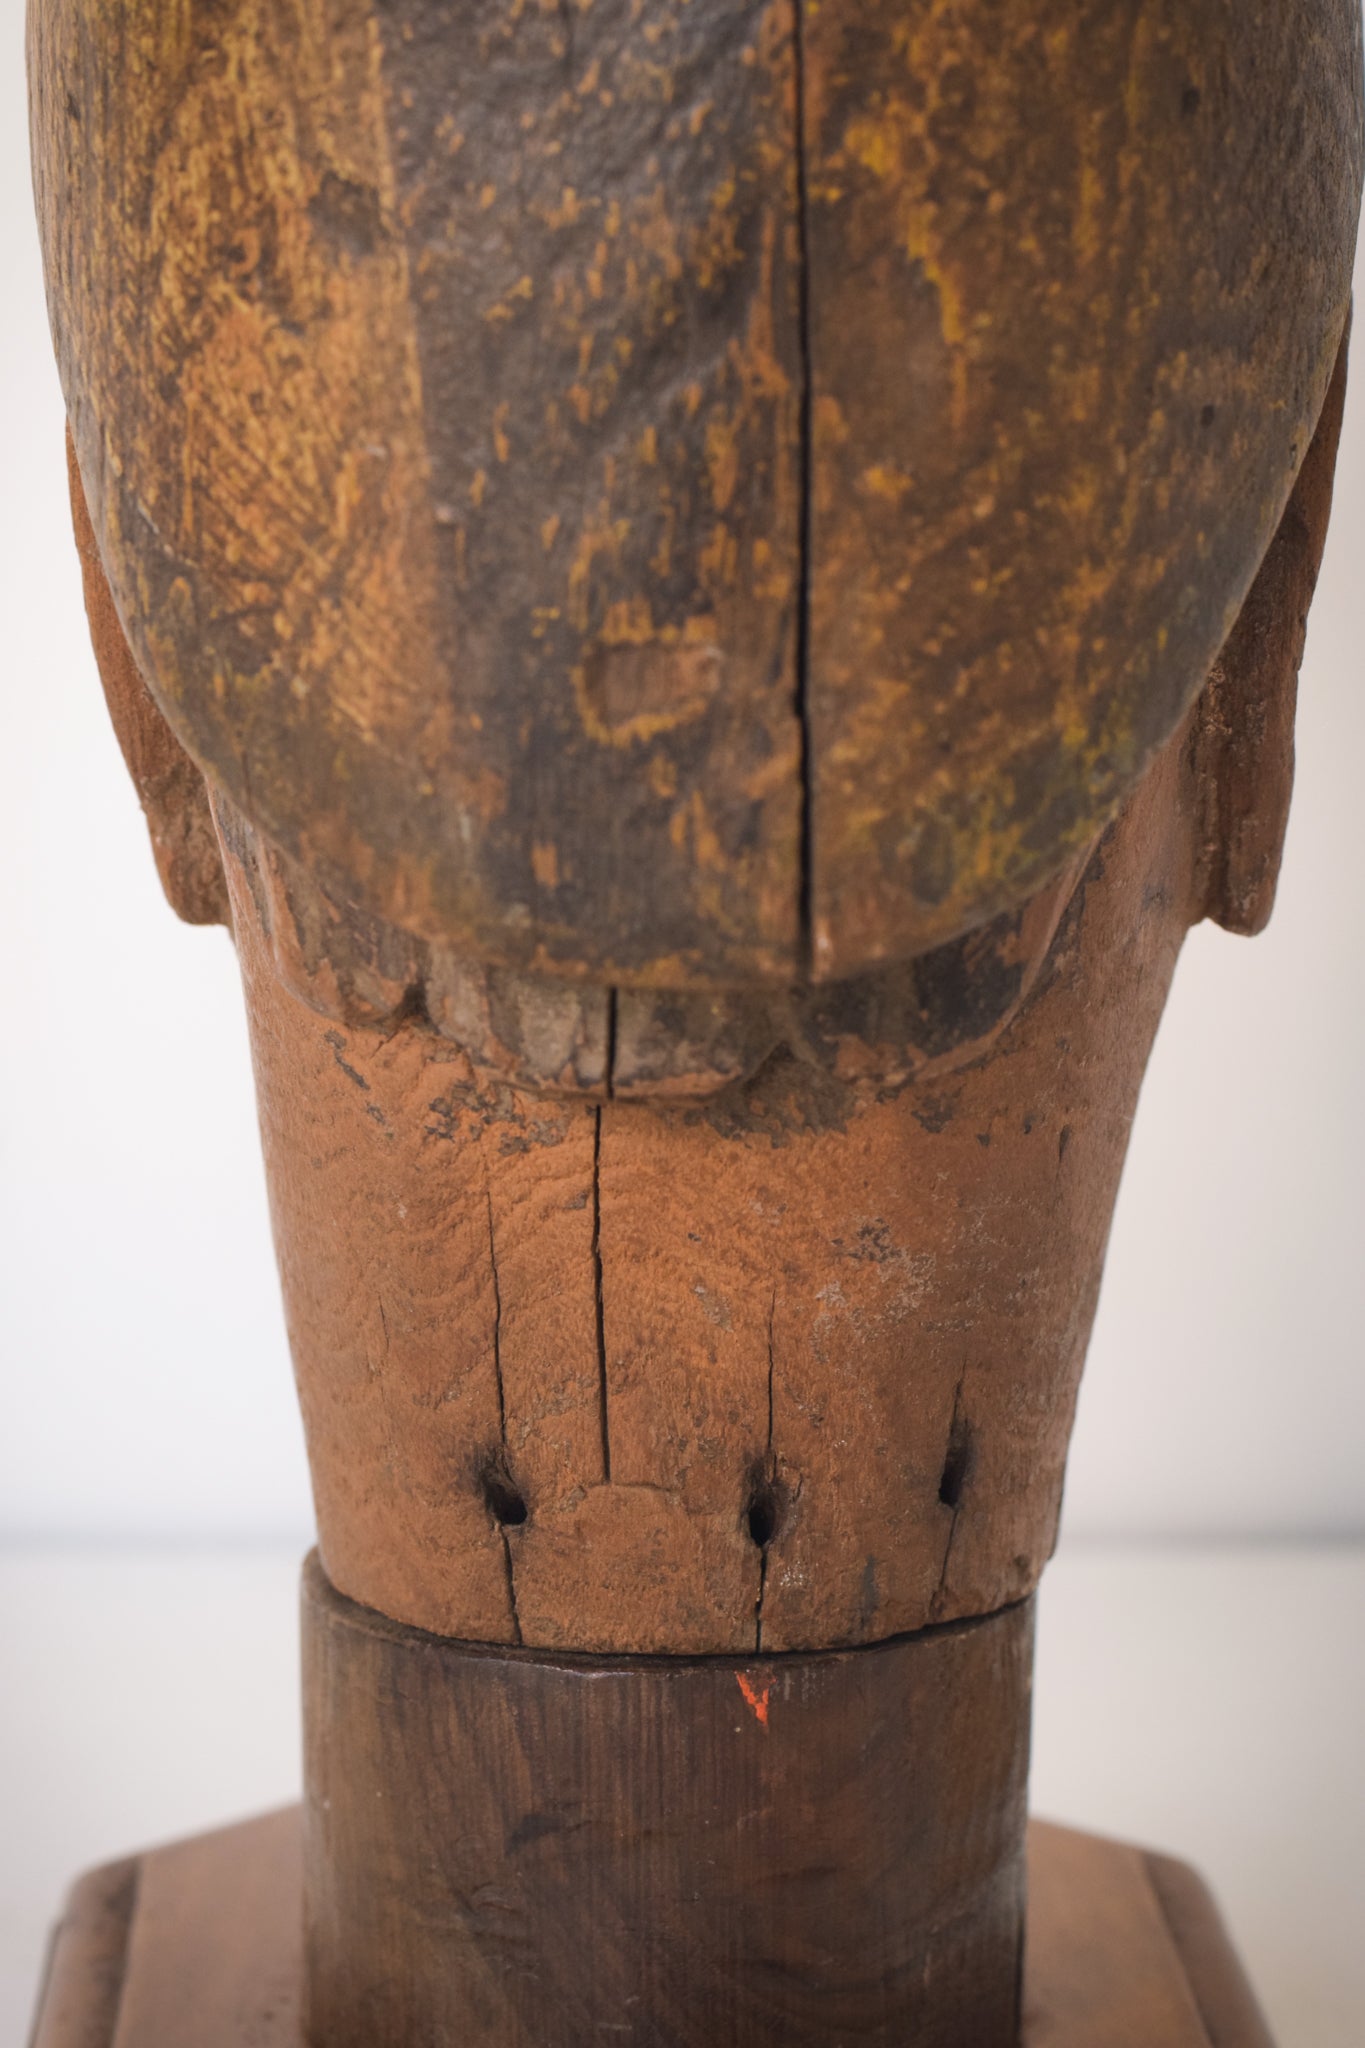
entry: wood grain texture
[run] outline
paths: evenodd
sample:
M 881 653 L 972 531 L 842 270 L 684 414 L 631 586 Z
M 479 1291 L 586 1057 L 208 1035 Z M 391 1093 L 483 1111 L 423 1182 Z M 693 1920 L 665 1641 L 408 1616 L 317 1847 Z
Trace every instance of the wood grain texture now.
M 192 1862 L 179 1844 L 88 1875 L 74 1892 L 55 1940 L 52 1966 L 31 2048 L 305 2048 L 301 2017 L 303 1968 L 300 1813 L 295 1809 L 199 1838 Z M 1194 1872 L 1165 1858 L 1035 1821 L 1028 1831 L 1029 1905 L 1020 2048 L 1270 2048 L 1270 2038 L 1210 1896 Z M 110 1976 L 85 1942 L 101 1919 L 122 1925 L 132 1879 L 160 1868 L 175 1876 L 186 1895 L 173 1939 L 164 1923 L 154 1939 L 141 1940 Z M 594 2048 L 603 2036 L 596 2032 L 573 2041 L 572 2048 Z M 156 2012 L 156 2032 L 133 2015 Z M 979 2048 L 964 2033 L 952 2048 Z M 1149 1909 L 1153 1889 L 1161 1902 L 1160 1914 Z M 720 2048 L 713 2039 L 687 2048 Z
M 1200 802 L 1192 748 L 1179 738 L 1094 855 L 1031 995 L 983 1055 L 927 1080 L 890 1086 L 784 1045 L 748 1081 L 701 1102 L 547 1100 L 492 1080 L 420 1022 L 337 1028 L 281 986 L 256 897 L 224 836 L 252 1033 L 274 1223 L 327 1569 L 343 1593 L 397 1619 L 447 1636 L 577 1650 L 737 1654 L 855 1644 L 998 1608 L 1032 1590 L 1053 1542 L 1071 1415 L 1137 1089 L 1184 931 L 1199 911 Z
M 798 966 L 800 798 L 795 668 L 799 523 L 794 90 L 788 5 L 601 1 L 587 8 L 370 6 L 359 0 L 241 0 L 222 8 L 39 0 L 30 14 L 35 160 L 53 314 L 75 441 L 103 557 L 141 669 L 178 736 L 239 807 L 338 893 L 410 931 L 501 961 L 653 980 L 791 978 Z
M 171 907 L 190 924 L 229 923 L 227 894 L 207 790 L 200 771 L 181 746 L 145 686 L 128 645 L 101 562 L 72 443 L 67 436 L 68 475 L 74 528 L 91 639 L 111 720 L 148 825 L 158 875 Z
M 1094 21 L 1069 6 L 881 0 L 599 0 L 564 8 L 425 0 L 230 0 L 226 5 L 36 0 L 30 12 L 36 178 L 55 335 L 92 525 L 136 662 L 179 741 L 241 812 L 339 904 L 471 959 L 631 986 L 727 987 L 842 978 L 928 950 L 1023 902 L 1091 843 L 1199 691 L 1276 527 L 1320 406 L 1345 318 L 1361 165 L 1359 26 L 1352 0 L 1125 0 Z
M 74 1885 L 52 1939 L 30 2048 L 112 2048 L 127 1979 L 130 1944 L 143 1859 L 134 1857 L 88 1873 Z
M 1251 936 L 1265 928 L 1273 907 L 1292 790 L 1297 679 L 1303 653 L 1309 612 L 1326 538 L 1345 397 L 1348 342 L 1343 341 L 1323 412 L 1279 528 L 1235 624 L 1214 665 L 1199 707 L 1200 774 L 1205 806 L 1206 913 L 1228 930 Z
M 994 0 L 823 0 L 803 5 L 812 440 L 809 703 L 814 971 L 829 977 L 924 946 L 1037 887 L 1065 850 L 1083 847 L 1195 699 L 1276 528 L 1318 416 L 1346 318 L 1360 158 L 1360 21 L 1353 0 L 1254 9 L 1174 0 L 1126 0 L 1098 11 L 1060 0 L 1002 9 Z
M 1079 887 L 883 977 L 758 1005 L 597 993 L 462 972 L 453 955 L 418 984 L 411 956 L 380 936 L 337 977 L 326 918 L 307 924 L 279 857 L 218 802 L 251 1013 L 278 1241 L 328 1567 L 344 1591 L 397 1618 L 447 1634 L 568 1648 L 692 1654 L 856 1643 L 996 1607 L 1031 1590 L 1051 1545 L 1074 1397 L 1135 1093 L 1183 930 L 1206 910 L 1243 924 L 1226 877 L 1240 873 L 1266 899 L 1288 785 L 1294 674 L 1329 491 L 1339 382 L 1238 636 L 1210 694 L 1090 861 Z M 530 1045 L 536 1070 L 587 1100 L 551 1100 L 519 1085 Z M 365 1024 L 328 1023 L 340 1004 Z
M 429 946 L 333 897 L 219 794 L 213 808 L 230 857 L 249 895 L 275 971 L 287 990 L 336 1023 L 394 1029 L 407 1022 L 427 1025 L 455 1045 L 486 1080 L 528 1091 L 593 1099 L 704 1098 L 748 1079 L 784 1048 L 836 1074 L 894 1085 L 929 1078 L 986 1052 L 1032 993 L 1084 866 L 1081 859 L 1025 906 L 923 956 L 837 984 L 717 992 L 613 988 L 488 965 L 445 946 Z
M 665 2047 L 765 2044 L 1015 2048 L 1023 1919 L 1023 1850 L 1032 1610 L 840 1656 L 762 1660 L 562 1660 L 473 1648 L 403 1630 L 335 1595 L 315 1563 L 306 1570 L 304 1602 L 306 1970 L 310 2029 L 327 2048 L 475 2038 L 486 2048 L 552 2048 L 607 2037 Z
M 403 0 L 380 16 L 397 207 L 408 253 L 432 488 L 443 533 L 439 568 L 449 670 L 460 682 L 438 746 L 477 760 L 490 793 L 473 848 L 489 903 L 533 937 L 537 965 L 582 967 L 589 932 L 596 979 L 790 979 L 799 966 L 800 729 L 796 713 L 800 511 L 797 122 L 790 0 L 598 0 L 559 9 L 477 0 L 456 10 Z M 509 945 L 501 929 L 480 931 L 478 950 Z
M 291 1808 L 235 1826 L 187 1839 L 87 1874 L 72 1891 L 55 1937 L 52 1969 L 37 2015 L 31 2048 L 306 2048 L 302 2022 L 302 1846 L 299 1809 Z
M 921 1083 L 989 1051 L 1035 986 L 1086 859 L 1084 855 L 1027 904 L 917 958 L 831 985 L 718 992 L 617 989 L 492 966 L 446 945 L 432 945 L 332 894 L 318 878 L 277 847 L 220 794 L 216 811 L 282 982 L 308 1005 L 337 1023 L 392 1026 L 418 1018 L 455 1043 L 487 1079 L 520 1088 L 593 1098 L 703 1097 L 753 1077 L 782 1047 L 847 1079 Z M 1295 684 L 1327 525 L 1344 396 L 1347 351 L 1343 342 L 1329 394 L 1279 528 L 1198 704 L 1204 912 L 1237 932 L 1261 929 L 1272 905 L 1292 781 Z M 75 459 L 69 463 L 76 534 L 95 649 L 112 716 L 148 818 L 158 866 L 172 904 L 192 922 L 227 920 L 226 895 L 208 791 L 155 705 L 133 662 L 95 544 Z
M 301 1987 L 291 1952 L 303 1919 L 303 1858 L 292 1812 L 284 1810 L 254 1823 L 256 1860 L 249 1884 L 242 1869 L 235 1884 L 222 1885 L 221 1836 L 196 1836 L 139 1860 L 135 1911 L 131 1920 L 114 2048 L 128 2040 L 160 2043 L 170 2048 L 201 2048 L 200 2014 L 228 2014 L 241 2025 L 242 1984 L 241 1959 L 256 1949 L 249 1987 L 250 2005 L 266 2041 L 300 2035 Z M 162 1957 L 193 1958 L 192 1983 L 160 1967 Z M 212 1915 L 212 1940 L 202 1941 L 205 1916 Z M 262 1930 L 273 1922 L 270 1941 L 262 1944 Z
M 1029 1927 L 1023 2033 L 1025 2048 L 1061 2048 L 1081 2039 L 1091 2048 L 1273 2048 L 1267 2028 L 1205 1885 L 1189 1867 L 1126 1844 L 1034 1822 L 1029 1841 Z
M 551 1525 L 603 1477 L 594 1253 L 596 1113 L 590 1104 L 549 1101 L 482 1080 L 456 1047 L 421 1029 L 339 1031 L 284 991 L 273 969 L 243 872 L 228 852 L 227 868 L 249 1011 L 262 1134 L 289 1330 L 329 1567 L 343 1585 L 370 1588 L 376 1560 L 393 1560 L 397 1576 L 385 1590 L 402 1613 L 433 1617 L 478 1640 L 516 1641 L 519 1628 L 507 1546 L 488 1485 L 511 1455 L 517 1477 Z

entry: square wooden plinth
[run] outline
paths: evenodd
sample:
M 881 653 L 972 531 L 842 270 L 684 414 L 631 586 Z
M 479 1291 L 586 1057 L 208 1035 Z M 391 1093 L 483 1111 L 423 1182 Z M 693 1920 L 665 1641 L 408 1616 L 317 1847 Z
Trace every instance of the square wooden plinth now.
M 31 2048 L 301 2048 L 300 1815 L 293 1808 L 96 1870 L 77 1882 L 55 1936 Z M 1120 1843 L 1037 1822 L 1029 1830 L 1030 1899 L 1023 2048 L 1271 2048 L 1270 2038 L 1206 1889 L 1187 1866 Z

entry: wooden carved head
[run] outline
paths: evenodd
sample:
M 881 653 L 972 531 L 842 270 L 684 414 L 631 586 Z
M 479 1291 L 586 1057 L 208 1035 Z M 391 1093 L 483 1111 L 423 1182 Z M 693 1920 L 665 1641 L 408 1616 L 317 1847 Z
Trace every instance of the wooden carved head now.
M 589 1648 L 721 1650 L 779 1648 L 860 1641 L 1016 1601 L 1034 1584 L 1054 1532 L 1070 1415 L 1135 1095 L 1181 937 L 1203 914 L 1251 931 L 1269 914 L 1290 781 L 1295 674 L 1330 501 L 1362 157 L 1360 24 L 1354 0 L 1033 0 L 461 0 L 33 0 L 30 35 L 39 202 L 92 618 L 106 684 L 173 901 L 191 918 L 232 918 L 247 972 L 275 1209 L 328 1572 L 342 1592 L 439 1633 Z
M 422 952 L 626 989 L 788 989 L 915 958 L 1020 907 L 1086 853 L 1200 693 L 1278 526 L 1319 416 L 1345 324 L 1360 156 L 1359 23 L 1351 0 L 1073 7 L 854 0 L 582 0 L 560 7 L 491 1 L 243 0 L 215 6 L 44 0 L 32 9 L 35 156 L 53 315 L 80 474 L 112 599 L 153 702 L 209 784 L 391 964 Z

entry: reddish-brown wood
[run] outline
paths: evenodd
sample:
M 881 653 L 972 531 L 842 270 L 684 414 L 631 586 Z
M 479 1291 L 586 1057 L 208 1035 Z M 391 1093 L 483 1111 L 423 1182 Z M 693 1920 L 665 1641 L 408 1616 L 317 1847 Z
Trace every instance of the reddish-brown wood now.
M 1238 2048 L 1274 2048 L 1270 2033 L 1252 1990 L 1229 1947 L 1225 1928 L 1209 1890 L 1189 1866 L 1170 1857 L 1147 1852 L 1143 1858 L 1146 1875 L 1158 1899 L 1166 1926 L 1179 1950 L 1190 1991 L 1213 2048 L 1236 2043 Z M 1046 1897 L 1040 1900 L 1039 1911 L 1046 1911 Z
M 300 1815 L 293 1810 L 144 1855 L 81 1880 L 66 1909 L 31 2048 L 306 2048 L 301 2021 Z M 1022 2048 L 1271 2048 L 1265 2027 L 1208 1893 L 1193 1871 L 1120 1844 L 1035 1822 L 1029 1830 L 1030 1911 L 1025 1956 Z M 105 1979 L 85 1960 L 108 1922 L 121 1924 L 130 1898 L 129 1873 L 135 1880 L 127 1960 Z M 142 1897 L 177 1900 L 176 1933 L 138 1929 Z M 536 2048 L 597 2048 L 598 2036 L 549 2038 Z M 473 2037 L 462 2031 L 454 2039 L 473 2048 Z M 398 2048 L 372 2039 L 366 2048 Z
M 1029 1839 L 1029 1920 L 1022 2048 L 1064 2048 L 1083 2041 L 1086 2048 L 1272 2048 L 1266 2025 L 1205 1885 L 1189 1867 L 1116 1841 L 1034 1822 Z
M 527 1094 L 481 1077 L 451 1044 L 411 1020 L 389 1027 L 339 1027 L 301 1004 L 276 976 L 258 904 L 235 857 L 227 862 L 252 1028 L 271 1200 L 328 1572 L 342 1592 L 397 1619 L 450 1636 L 583 1650 L 737 1654 L 857 1643 L 996 1608 L 1031 1591 L 1053 1542 L 1070 1418 L 1136 1093 L 1181 939 L 1200 908 L 1198 787 L 1191 746 L 1178 738 L 1091 861 L 1031 997 L 985 1054 L 914 1086 L 841 1073 L 839 1043 L 772 1057 L 750 1081 L 702 1101 L 589 1103 Z
M 291 1808 L 227 1829 L 191 1838 L 87 1875 L 74 1888 L 54 1940 L 48 1981 L 39 2009 L 30 2048 L 306 2048 L 302 2017 L 302 1842 L 299 1809 Z
M 675 2048 L 847 2040 L 1014 2048 L 1029 1596 L 1052 1541 L 1077 1383 L 1136 1093 L 1184 930 L 1206 912 L 1250 930 L 1269 910 L 1290 775 L 1293 675 L 1326 520 L 1361 159 L 1360 30 L 1355 0 L 1124 0 L 1082 28 L 1067 0 L 911 8 L 897 0 L 237 1 L 214 7 L 34 0 L 29 19 L 39 215 L 76 456 L 78 537 L 99 661 L 171 898 L 191 917 L 231 916 L 247 986 L 272 1202 L 328 1571 L 365 1612 L 310 1582 L 308 1968 L 315 2048 L 573 2044 L 607 2029 Z M 297 2031 L 298 1963 L 257 1920 L 298 1898 L 287 1821 L 269 1833 L 166 1852 L 90 1893 L 59 1947 L 47 2028 L 101 2030 L 120 1975 L 115 2048 L 242 2026 L 247 1957 L 279 1964 L 257 2040 Z M 1186 2048 L 1246 2033 L 1205 1915 L 1162 1866 L 1064 1837 L 1046 1855 L 1029 2043 Z
M 132 1925 L 137 1911 L 139 1883 L 146 1858 L 133 1858 L 89 1872 L 75 1884 L 67 1900 L 61 1922 L 53 1935 L 31 2048 L 112 2048 L 127 1981 Z M 274 1873 L 278 1861 L 258 1835 L 252 1849 Z

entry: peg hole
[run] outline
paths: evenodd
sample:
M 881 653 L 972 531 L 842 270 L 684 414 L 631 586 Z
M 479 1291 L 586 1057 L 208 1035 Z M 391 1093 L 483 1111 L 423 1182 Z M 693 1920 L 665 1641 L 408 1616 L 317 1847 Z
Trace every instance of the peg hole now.
M 784 1491 L 774 1477 L 765 1469 L 759 1469 L 752 1477 L 745 1510 L 745 1525 L 750 1539 L 759 1550 L 766 1550 L 779 1533 L 785 1504 Z
M 481 1480 L 481 1488 L 486 1506 L 495 1521 L 503 1528 L 522 1526 L 528 1520 L 528 1507 L 524 1496 L 511 1478 L 504 1463 L 500 1459 L 490 1462 L 484 1469 Z

